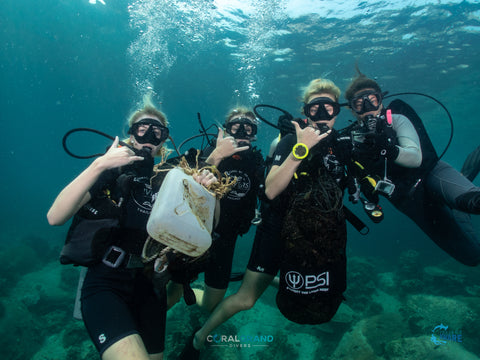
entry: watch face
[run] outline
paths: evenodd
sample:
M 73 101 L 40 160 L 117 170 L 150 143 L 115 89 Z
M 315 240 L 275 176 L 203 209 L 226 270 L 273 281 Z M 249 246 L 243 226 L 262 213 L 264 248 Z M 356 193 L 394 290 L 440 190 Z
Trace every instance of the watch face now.
M 297 155 L 299 157 L 303 157 L 306 153 L 306 148 L 303 146 L 297 146 L 295 149 L 295 155 Z

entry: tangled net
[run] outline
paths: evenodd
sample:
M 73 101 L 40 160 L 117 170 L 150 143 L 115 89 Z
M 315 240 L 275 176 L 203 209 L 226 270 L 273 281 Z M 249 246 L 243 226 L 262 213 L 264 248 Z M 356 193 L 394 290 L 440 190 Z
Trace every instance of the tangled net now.
M 196 161 L 196 166 L 192 170 L 184 156 L 182 158 L 178 166 L 184 170 L 187 175 L 198 175 L 205 170 L 207 170 L 214 174 L 218 181 L 209 185 L 206 189 L 220 199 L 227 193 L 228 193 L 235 184 L 237 180 L 235 176 L 233 180 L 229 175 L 223 176 L 217 168 L 213 165 L 205 166 L 199 169 L 198 166 L 198 158 L 201 151 L 197 150 Z
M 334 180 L 327 174 L 321 173 L 318 178 L 312 181 L 305 191 L 298 193 L 293 200 L 293 205 L 307 206 L 309 202 L 314 205 L 319 212 L 326 213 L 338 212 L 343 206 L 343 193 Z
M 182 157 L 178 165 L 176 166 L 173 165 L 169 168 L 160 168 L 165 164 L 165 160 L 162 155 L 162 159 L 160 163 L 154 166 L 154 174 L 150 182 L 152 183 L 153 179 L 157 177 L 160 173 L 169 171 L 175 167 L 179 167 L 188 175 L 199 175 L 205 170 L 207 170 L 214 174 L 217 179 L 217 181 L 207 186 L 202 185 L 213 195 L 220 199 L 227 193 L 230 191 L 237 181 L 236 177 L 233 178 L 229 176 L 223 176 L 220 172 L 216 167 L 217 166 L 210 165 L 199 168 L 199 157 L 201 151 L 197 150 L 196 159 L 196 164 L 194 168 L 191 167 L 185 157 Z

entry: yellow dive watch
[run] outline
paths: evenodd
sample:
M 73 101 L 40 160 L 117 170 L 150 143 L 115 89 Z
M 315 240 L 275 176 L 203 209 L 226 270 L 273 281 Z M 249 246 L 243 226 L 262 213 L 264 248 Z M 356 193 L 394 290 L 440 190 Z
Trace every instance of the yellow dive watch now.
M 293 148 L 292 150 L 292 154 L 297 160 L 301 160 L 307 157 L 309 153 L 309 150 L 307 146 L 303 143 L 296 143 Z

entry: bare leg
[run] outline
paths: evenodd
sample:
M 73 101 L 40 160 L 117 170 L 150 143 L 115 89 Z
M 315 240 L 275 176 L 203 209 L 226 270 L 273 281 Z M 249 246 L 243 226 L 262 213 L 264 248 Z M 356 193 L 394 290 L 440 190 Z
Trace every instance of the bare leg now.
M 212 312 L 214 308 L 218 305 L 223 298 L 226 292 L 226 289 L 218 289 L 210 287 L 207 285 L 205 285 L 205 290 L 193 289 L 196 298 L 196 302 L 198 306 L 207 311 Z M 183 295 L 183 285 L 172 281 L 170 281 L 167 286 L 167 310 L 174 306 L 180 300 Z
M 217 289 L 206 285 L 202 295 L 197 292 L 195 292 L 198 305 L 203 309 L 211 313 L 222 300 L 223 299 L 227 289 Z
M 167 311 L 177 303 L 178 303 L 183 295 L 183 285 L 172 281 L 168 281 L 170 282 L 167 285 Z
M 274 287 L 278 289 L 280 285 L 280 280 L 279 276 L 276 276 L 273 280 L 271 284 Z
M 163 353 L 150 355 L 147 352 L 141 338 L 138 334 L 133 334 L 121 339 L 106 349 L 102 356 L 102 360 L 119 360 L 123 359 L 138 360 L 163 360 Z
M 240 288 L 238 292 L 224 299 L 215 309 L 201 329 L 196 332 L 193 343 L 195 348 L 198 349 L 202 348 L 207 337 L 213 330 L 237 313 L 252 308 L 258 299 L 267 288 L 275 276 L 273 276 L 268 274 L 251 271 L 247 269 Z

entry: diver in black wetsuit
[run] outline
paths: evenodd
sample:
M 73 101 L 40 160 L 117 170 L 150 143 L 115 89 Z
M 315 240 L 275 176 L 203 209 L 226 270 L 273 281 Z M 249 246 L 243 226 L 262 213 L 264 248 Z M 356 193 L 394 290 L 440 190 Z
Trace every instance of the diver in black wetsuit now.
M 118 227 L 104 229 L 108 246 L 102 249 L 105 256 L 90 264 L 81 291 L 82 316 L 87 330 L 102 359 L 116 360 L 126 358 L 144 360 L 163 360 L 166 317 L 166 296 L 158 293 L 154 283 L 145 270 L 141 257 L 141 252 L 147 237 L 146 226 L 160 183 L 151 184 L 154 163 L 153 156 L 165 156 L 167 151 L 164 144 L 169 134 L 166 116 L 152 104 L 148 95 L 144 100 L 144 107 L 132 114 L 129 120 L 129 138 L 124 142 L 129 146 L 119 146 L 119 140 L 117 136 L 107 152 L 95 160 L 78 176 L 60 192 L 47 214 L 49 225 L 62 225 L 85 206 L 106 196 L 104 191 L 109 190 L 108 194 L 117 203 L 121 213 Z M 216 181 L 215 175 L 205 171 L 194 177 L 196 181 L 206 186 Z
M 342 203 L 343 196 L 341 180 L 344 174 L 343 165 L 336 155 L 336 136 L 333 127 L 340 108 L 338 101 L 340 89 L 327 79 L 314 79 L 306 88 L 303 95 L 305 105 L 303 112 L 308 119 L 300 119 L 292 125 L 295 132 L 282 138 L 273 156 L 273 162 L 266 179 L 265 191 L 269 205 L 262 214 L 263 221 L 257 229 L 248 265 L 241 285 L 238 291 L 223 300 L 214 310 L 205 324 L 191 335 L 179 358 L 183 360 L 199 359 L 201 350 L 213 330 L 239 312 L 250 309 L 273 281 L 280 269 L 282 274 L 300 261 L 302 268 L 296 271 L 315 269 L 315 288 L 311 291 L 299 290 L 298 297 L 286 288 L 282 280 L 276 303 L 284 316 L 298 323 L 322 323 L 330 320 L 343 300 L 342 294 L 346 286 L 346 225 Z M 307 296 L 300 295 L 308 292 Z
M 477 147 L 477 148 L 468 155 L 462 167 L 461 172 L 466 178 L 473 182 L 473 181 L 477 175 L 480 171 L 480 146 Z
M 470 163 L 468 169 L 472 178 L 468 179 L 448 164 L 439 159 L 418 115 L 406 104 L 398 100 L 393 101 L 386 109 L 382 103 L 383 95 L 378 83 L 360 73 L 349 86 L 345 94 L 348 104 L 358 121 L 350 130 L 353 143 L 352 157 L 354 161 L 352 170 L 360 184 L 361 191 L 370 201 L 378 202 L 378 194 L 386 196 L 394 206 L 409 217 L 441 248 L 461 263 L 474 267 L 480 263 L 480 241 L 472 226 L 470 214 L 480 214 L 480 188 L 471 183 L 478 170 L 469 170 L 476 167 Z
M 235 185 L 220 201 L 220 212 L 219 221 L 214 230 L 215 237 L 209 252 L 210 258 L 205 270 L 205 288 L 203 292 L 196 290 L 196 299 L 199 306 L 209 312 L 213 310 L 223 298 L 226 292 L 230 279 L 235 246 L 238 237 L 248 232 L 256 213 L 257 196 L 264 181 L 264 160 L 260 150 L 253 146 L 252 142 L 256 140 L 257 128 L 257 122 L 255 114 L 248 108 L 242 106 L 232 109 L 227 115 L 224 126 L 226 131 L 219 129 L 216 144 L 207 148 L 203 151 L 202 156 L 208 164 L 216 166 L 220 172 L 236 180 Z M 183 290 L 176 282 L 172 281 L 168 287 L 168 305 L 170 309 L 179 299 Z

